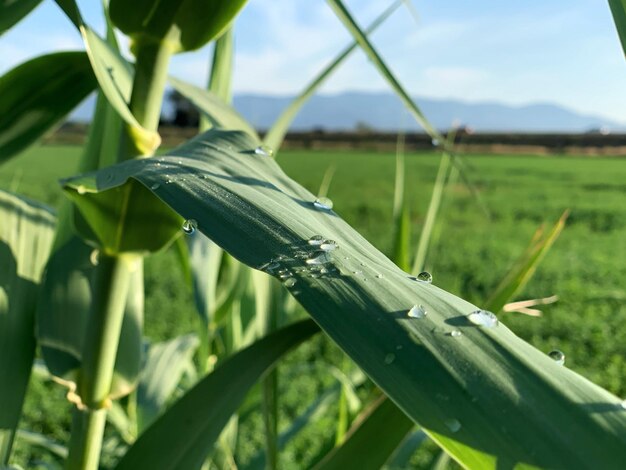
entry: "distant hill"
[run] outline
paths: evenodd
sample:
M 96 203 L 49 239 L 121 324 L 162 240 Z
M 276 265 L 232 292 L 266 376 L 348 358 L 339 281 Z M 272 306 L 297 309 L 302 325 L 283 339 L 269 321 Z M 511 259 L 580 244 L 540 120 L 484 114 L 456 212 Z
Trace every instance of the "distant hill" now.
M 607 128 L 613 131 L 622 131 L 626 129 L 626 125 L 600 116 L 581 114 L 554 104 L 533 104 L 522 106 L 513 106 L 489 102 L 470 103 L 456 100 L 446 100 L 423 98 L 415 98 L 427 118 L 438 128 L 447 130 L 454 121 L 478 131 L 558 132 L 584 132 L 594 129 Z M 353 130 L 358 127 L 384 131 L 394 131 L 400 129 L 415 130 L 419 127 L 395 95 L 387 93 L 346 92 L 332 95 L 317 95 L 310 99 L 296 118 L 292 126 L 293 130 L 323 129 L 328 130 Z M 293 97 L 287 96 L 273 96 L 253 94 L 241 94 L 234 97 L 235 108 L 259 130 L 268 129 Z M 95 102 L 91 97 L 72 114 L 74 120 L 89 120 Z M 164 115 L 171 113 L 171 105 L 165 103 Z

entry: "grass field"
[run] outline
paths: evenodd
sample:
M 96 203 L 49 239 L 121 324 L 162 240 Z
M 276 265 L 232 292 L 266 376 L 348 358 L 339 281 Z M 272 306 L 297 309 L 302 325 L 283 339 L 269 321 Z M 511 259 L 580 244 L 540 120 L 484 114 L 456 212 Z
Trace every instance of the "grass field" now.
M 566 365 L 619 396 L 626 396 L 626 319 L 626 161 L 618 159 L 489 155 L 467 155 L 472 178 L 491 213 L 488 219 L 461 181 L 446 197 L 436 231 L 437 236 L 427 263 L 436 284 L 479 305 L 485 300 L 542 223 L 553 224 L 565 209 L 572 210 L 566 228 L 518 299 L 559 296 L 558 303 L 543 307 L 544 317 L 534 318 L 512 313 L 499 318 L 516 333 L 544 352 L 557 348 L 566 354 Z M 278 160 L 288 174 L 315 193 L 329 165 L 337 167 L 328 195 L 334 202 L 334 209 L 383 252 L 389 252 L 392 236 L 391 216 L 393 197 L 394 155 L 356 152 L 283 152 Z M 146 263 L 146 334 L 155 340 L 194 330 L 197 325 L 190 293 L 178 274 L 170 268 L 173 258 L 172 253 L 160 253 Z M 80 153 L 77 147 L 32 148 L 20 157 L 0 167 L 0 187 L 55 205 L 63 198 L 56 181 L 61 177 L 70 175 Z M 429 200 L 439 158 L 435 153 L 407 154 L 407 187 L 415 236 L 419 233 Z M 62 403 L 62 391 L 55 386 L 39 385 L 28 401 L 27 426 L 62 439 L 67 436 L 68 419 L 63 408 L 40 405 L 42 395 L 57 397 L 51 403 Z M 332 346 L 321 341 L 296 353 L 306 355 L 323 349 L 332 362 L 339 354 Z M 293 421 L 292 413 L 301 412 L 307 403 L 299 403 L 298 392 L 293 392 L 295 404 L 285 411 L 284 424 Z M 312 391 L 324 384 L 307 376 L 298 378 L 298 386 Z M 303 461 L 307 443 L 301 443 L 299 449 L 292 449 L 286 458 Z M 243 449 L 241 453 L 249 459 L 254 451 Z

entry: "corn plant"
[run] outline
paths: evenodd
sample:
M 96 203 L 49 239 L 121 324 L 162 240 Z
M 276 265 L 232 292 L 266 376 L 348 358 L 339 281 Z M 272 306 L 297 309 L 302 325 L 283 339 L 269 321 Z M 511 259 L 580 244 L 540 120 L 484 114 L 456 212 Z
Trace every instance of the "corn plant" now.
M 1 191 L 0 376 L 0 463 L 8 465 L 37 345 L 49 374 L 67 388 L 67 399 L 73 404 L 72 431 L 65 464 L 68 469 L 98 469 L 107 418 L 125 440 L 114 468 L 228 468 L 237 429 L 237 411 L 255 383 L 262 383 L 266 468 L 278 468 L 278 451 L 285 438 L 277 430 L 277 383 L 271 367 L 290 350 L 323 330 L 376 385 L 374 395 L 354 421 L 342 417 L 333 449 L 318 459 L 316 468 L 401 466 L 402 456 L 429 436 L 445 451 L 440 458 L 443 465 L 449 456 L 466 468 L 618 468 L 626 459 L 626 408 L 624 402 L 521 340 L 490 312 L 442 290 L 421 269 L 449 168 L 463 168 L 453 143 L 431 125 L 340 0 L 327 1 L 355 40 L 296 99 L 263 140 L 230 105 L 231 22 L 246 1 L 178 0 L 133 3 L 113 0 L 103 9 L 109 30 L 103 39 L 85 23 L 74 0 L 56 0 L 85 42 L 85 52 L 64 52 L 43 56 L 21 65 L 0 78 L 0 162 L 26 148 L 95 89 L 99 96 L 78 174 L 60 182 L 67 200 L 56 216 L 41 204 Z M 297 110 L 333 70 L 359 46 L 443 152 L 437 187 L 410 275 L 409 250 L 401 155 L 397 175 L 395 264 L 335 214 L 329 201 L 310 193 L 284 173 L 274 157 Z M 142 362 L 143 259 L 176 243 L 192 282 L 202 323 L 199 338 L 183 337 L 152 345 Z M 167 81 L 202 111 L 202 133 L 181 146 L 157 156 L 159 115 Z M 526 281 L 563 226 L 561 220 L 545 238 L 534 240 L 487 303 L 498 314 Z M 194 50 L 216 40 L 208 91 L 167 76 L 171 55 Z M 38 5 L 35 0 L 1 4 L 1 33 Z M 340 385 L 311 405 L 310 416 L 333 396 L 348 401 L 350 387 L 364 379 L 338 373 Z M 129 37 L 135 61 L 131 65 L 119 52 L 114 27 Z M 287 292 L 313 318 L 296 320 Z M 623 24 L 623 4 L 611 2 L 618 25 Z M 366 31 L 370 32 L 397 7 L 397 1 Z M 65 449 L 41 440 L 40 444 L 65 457 Z M 166 408 L 178 386 L 186 391 Z M 194 350 L 200 351 L 197 369 L 190 365 Z M 178 385 L 185 374 L 192 384 Z

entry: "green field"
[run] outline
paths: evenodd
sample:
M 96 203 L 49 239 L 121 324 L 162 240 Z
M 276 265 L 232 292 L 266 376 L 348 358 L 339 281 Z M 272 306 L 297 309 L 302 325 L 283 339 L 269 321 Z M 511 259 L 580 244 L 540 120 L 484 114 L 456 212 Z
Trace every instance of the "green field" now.
M 472 180 L 490 211 L 490 218 L 485 215 L 463 183 L 459 182 L 445 197 L 433 247 L 427 263 L 437 285 L 479 305 L 485 300 L 542 223 L 553 224 L 566 208 L 571 211 L 565 230 L 540 266 L 532 280 L 518 298 L 527 299 L 559 295 L 558 303 L 543 307 L 543 317 L 533 318 L 513 313 L 501 315 L 500 319 L 516 333 L 544 352 L 557 348 L 566 354 L 566 365 L 619 396 L 626 396 L 626 289 L 626 203 L 626 161 L 618 159 L 488 155 L 467 155 L 466 159 Z M 315 193 L 327 168 L 335 164 L 336 172 L 328 194 L 333 201 L 335 210 L 383 252 L 389 253 L 392 237 L 392 211 L 395 156 L 391 154 L 321 151 L 285 152 L 278 157 L 286 173 Z M 159 339 L 194 330 L 197 325 L 190 292 L 179 273 L 171 269 L 172 253 L 161 253 L 149 259 L 146 265 L 146 333 L 150 338 Z M 62 198 L 57 179 L 70 175 L 80 153 L 77 147 L 34 148 L 0 168 L 0 188 L 7 189 L 56 205 Z M 407 185 L 415 243 L 425 215 L 440 157 L 432 153 L 407 154 Z M 62 439 L 68 435 L 68 416 L 60 406 L 41 406 L 42 395 L 55 397 L 54 403 L 62 403 L 62 392 L 58 386 L 39 385 L 28 399 L 26 426 Z M 317 354 L 321 351 L 333 361 L 340 354 L 323 340 L 296 354 Z M 287 396 L 284 424 L 293 421 L 292 413 L 301 412 L 306 406 L 293 391 L 292 404 Z M 306 376 L 298 378 L 298 387 L 315 394 L 325 381 Z M 303 462 L 307 443 L 300 443 L 300 449 L 292 449 L 285 458 Z M 243 450 L 244 458 L 251 458 L 253 446 Z M 315 448 L 306 451 L 309 459 Z M 289 377 L 300 377 L 293 371 Z

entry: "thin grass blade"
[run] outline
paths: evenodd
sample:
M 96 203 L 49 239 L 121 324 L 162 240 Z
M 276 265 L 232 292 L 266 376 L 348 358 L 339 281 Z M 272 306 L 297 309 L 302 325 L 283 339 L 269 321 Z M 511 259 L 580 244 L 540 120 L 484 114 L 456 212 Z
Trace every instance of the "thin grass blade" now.
M 536 270 L 540 262 L 556 240 L 564 228 L 569 211 L 565 211 L 550 231 L 543 237 L 538 236 L 540 232 L 537 232 L 531 243 L 525 251 L 516 261 L 509 271 L 486 302 L 485 309 L 495 312 L 500 312 L 509 301 L 525 286 Z
M 270 148 L 277 152 L 281 146 L 288 129 L 302 107 L 313 95 L 325 81 L 344 61 L 358 47 L 358 42 L 356 41 L 341 52 L 304 88 L 296 98 L 294 98 L 277 119 L 264 137 L 264 144 Z M 401 5 L 403 0 L 398 0 L 389 7 L 365 30 L 368 35 L 373 32 Z
M 407 108 L 422 127 L 433 139 L 439 142 L 444 142 L 444 139 L 438 130 L 430 123 L 414 101 L 402 86 L 368 39 L 367 35 L 363 32 L 344 5 L 341 0 L 327 0 L 328 3 L 338 17 L 374 65 L 388 82 Z

